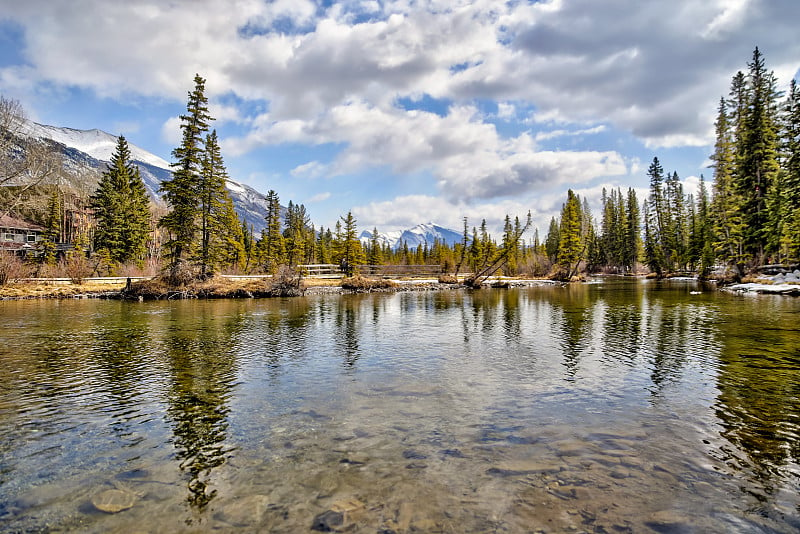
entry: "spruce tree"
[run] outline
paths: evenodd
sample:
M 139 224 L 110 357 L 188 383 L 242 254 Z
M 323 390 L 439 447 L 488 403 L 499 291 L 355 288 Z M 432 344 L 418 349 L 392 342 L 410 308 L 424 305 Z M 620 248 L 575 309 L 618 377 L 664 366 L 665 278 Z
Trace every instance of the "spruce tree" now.
M 775 186 L 778 171 L 777 104 L 778 93 L 774 74 L 766 69 L 764 58 L 757 47 L 753 53 L 752 60 L 748 63 L 749 71 L 747 77 L 747 102 L 742 119 L 743 130 L 736 139 L 739 145 L 736 176 L 738 192 L 742 196 L 743 204 L 742 208 L 744 236 L 744 251 L 749 257 L 757 262 L 763 261 L 766 250 L 769 216 L 767 202 L 771 188 Z
M 260 259 L 266 272 L 273 273 L 277 272 L 278 267 L 286 262 L 285 247 L 285 243 L 281 228 L 280 202 L 277 193 L 273 190 L 269 190 L 266 196 L 267 206 L 266 227 L 262 232 L 262 238 L 259 244 L 261 255 Z
M 376 226 L 372 232 L 370 238 L 367 262 L 370 265 L 381 265 L 384 261 L 382 248 L 379 240 L 379 236 Z
M 215 129 L 206 136 L 202 156 L 202 166 L 197 185 L 198 208 L 200 231 L 200 244 L 196 260 L 200 267 L 201 278 L 209 277 L 218 267 L 240 267 L 244 257 L 243 235 L 238 217 L 235 212 L 231 198 L 226 186 L 228 176 L 221 153 Z
M 95 233 L 95 247 L 101 255 L 117 265 L 133 261 L 141 264 L 147 252 L 146 244 L 150 234 L 150 219 L 149 198 L 138 168 L 131 163 L 129 146 L 124 136 L 119 136 L 108 167 L 102 174 L 97 189 L 90 199 L 97 225 Z
M 742 202 L 736 184 L 736 148 L 733 124 L 736 116 L 744 111 L 734 109 L 733 117 L 728 111 L 728 104 L 722 97 L 719 104 L 715 128 L 716 139 L 714 152 L 711 157 L 714 171 L 713 198 L 711 206 L 711 216 L 714 254 L 735 269 L 735 275 L 738 279 L 743 275 L 744 261 L 744 246 L 742 208 Z M 732 93 L 739 95 L 738 78 L 734 78 Z
M 307 252 L 313 242 L 315 237 L 309 231 L 310 219 L 303 204 L 294 204 L 291 200 L 287 207 L 285 223 L 286 228 L 283 233 L 285 244 L 287 263 L 292 266 L 306 262 Z
M 61 242 L 63 226 L 63 206 L 62 193 L 58 187 L 54 187 L 48 200 L 47 215 L 45 223 L 46 230 L 43 234 L 43 238 L 38 245 L 41 263 L 48 265 L 56 265 L 57 243 Z
M 639 205 L 635 190 L 629 187 L 625 209 L 625 236 L 624 241 L 625 245 L 622 260 L 626 271 L 633 272 L 640 255 L 641 243 L 640 214 Z
M 160 219 L 160 223 L 169 233 L 166 246 L 170 272 L 174 279 L 184 260 L 193 252 L 197 245 L 198 195 L 198 188 L 202 169 L 204 146 L 204 135 L 208 130 L 209 122 L 214 119 L 208 114 L 207 99 L 204 94 L 205 80 L 197 74 L 194 79 L 195 89 L 188 94 L 187 115 L 181 115 L 182 142 L 180 146 L 173 150 L 172 154 L 176 161 L 173 165 L 172 179 L 162 182 L 161 190 L 171 209 L 169 213 Z
M 782 128 L 781 133 L 782 145 L 783 181 L 784 209 L 781 215 L 784 221 L 781 231 L 780 239 L 780 246 L 783 256 L 795 261 L 800 260 L 800 89 L 796 81 L 792 79 L 782 112 L 781 120 Z
M 560 223 L 555 217 L 551 217 L 551 220 L 549 224 L 548 233 L 545 239 L 545 251 L 551 263 L 555 264 L 558 260 L 558 253 L 560 238 Z
M 660 276 L 667 270 L 667 254 L 665 243 L 669 230 L 668 203 L 665 197 L 663 184 L 664 180 L 663 168 L 656 156 L 647 170 L 650 183 L 650 195 L 647 202 L 646 231 L 646 241 L 645 245 L 647 257 L 646 261 L 650 269 Z
M 580 198 L 569 188 L 567 200 L 561 211 L 561 221 L 559 231 L 558 262 L 562 270 L 562 275 L 565 280 L 569 280 L 577 274 L 580 262 L 584 259 L 585 245 L 582 233 L 583 223 Z
M 339 253 L 333 258 L 336 263 L 336 261 L 352 266 L 364 264 L 366 260 L 362 246 L 357 234 L 356 220 L 349 210 L 346 216 L 340 217 L 341 225 L 337 222 L 339 247 L 337 251 Z M 422 252 L 418 246 L 418 253 Z

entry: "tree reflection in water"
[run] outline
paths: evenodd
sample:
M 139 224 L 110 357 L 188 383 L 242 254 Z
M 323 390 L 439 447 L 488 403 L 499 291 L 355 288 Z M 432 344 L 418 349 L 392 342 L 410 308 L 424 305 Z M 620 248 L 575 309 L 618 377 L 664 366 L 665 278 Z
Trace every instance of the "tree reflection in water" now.
M 228 426 L 229 402 L 236 379 L 236 335 L 241 331 L 244 316 L 233 307 L 233 314 L 221 315 L 217 306 L 213 308 L 202 302 L 194 303 L 188 302 L 171 309 L 172 316 L 165 334 L 164 344 L 170 368 L 170 384 L 167 392 L 169 405 L 168 414 L 171 421 L 180 468 L 188 474 L 189 503 L 202 509 L 216 496 L 216 490 L 209 488 L 208 480 L 211 470 L 225 463 L 227 453 L 231 451 L 225 447 L 226 433 Z

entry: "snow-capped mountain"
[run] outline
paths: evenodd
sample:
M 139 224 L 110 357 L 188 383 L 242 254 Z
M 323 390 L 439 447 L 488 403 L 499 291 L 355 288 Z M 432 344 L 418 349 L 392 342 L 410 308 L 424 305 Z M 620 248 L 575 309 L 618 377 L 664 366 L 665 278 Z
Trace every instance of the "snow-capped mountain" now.
M 80 185 L 91 190 L 95 188 L 100 175 L 116 148 L 118 137 L 98 129 L 84 130 L 44 125 L 28 121 L 23 127 L 21 133 L 30 137 L 48 139 L 57 145 L 65 159 L 65 167 L 75 177 L 92 183 L 84 183 Z M 257 232 L 264 228 L 267 205 L 265 196 L 249 186 L 229 179 L 227 185 L 233 201 L 235 209 L 241 218 Z M 161 183 L 171 178 L 170 164 L 163 159 L 133 144 L 128 140 L 132 163 L 137 165 L 148 192 L 156 203 L 164 205 L 159 192 Z
M 97 129 L 87 130 L 80 130 L 64 127 L 55 127 L 28 121 L 23 127 L 23 133 L 31 137 L 49 139 L 68 147 L 76 149 L 100 161 L 109 162 L 116 148 L 118 137 Z M 163 169 L 169 169 L 170 165 L 167 161 L 134 145 L 129 143 L 131 155 L 131 160 L 143 163 Z
M 405 243 L 412 251 L 420 246 L 426 246 L 431 247 L 436 239 L 451 246 L 462 241 L 464 236 L 461 233 L 454 230 L 442 227 L 431 222 L 423 224 L 419 224 L 411 228 L 405 230 L 382 233 L 378 231 L 378 239 L 381 244 L 388 244 L 391 248 L 396 250 Z M 360 239 L 363 244 L 369 244 L 372 237 L 372 231 L 363 231 L 360 236 Z

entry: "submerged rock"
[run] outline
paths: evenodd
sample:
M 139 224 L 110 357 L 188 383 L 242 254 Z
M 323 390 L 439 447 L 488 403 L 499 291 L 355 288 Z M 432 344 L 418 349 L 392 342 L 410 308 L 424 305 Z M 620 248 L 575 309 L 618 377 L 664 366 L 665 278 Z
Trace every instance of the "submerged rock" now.
M 336 528 L 342 525 L 344 521 L 344 513 L 328 510 L 314 517 L 314 519 L 310 530 L 321 532 L 334 532 Z
M 238 499 L 234 502 L 227 505 L 215 515 L 216 518 L 235 526 L 244 526 L 261 522 L 265 513 L 270 508 L 270 497 L 263 495 L 253 495 Z
M 538 474 L 555 473 L 561 471 L 561 466 L 542 462 L 514 461 L 500 464 L 487 470 L 487 474 L 504 477 L 509 476 L 514 476 L 534 474 Z
M 99 510 L 106 513 L 117 513 L 133 507 L 138 500 L 138 496 L 131 492 L 119 489 L 109 489 L 96 494 L 91 501 L 94 507 Z

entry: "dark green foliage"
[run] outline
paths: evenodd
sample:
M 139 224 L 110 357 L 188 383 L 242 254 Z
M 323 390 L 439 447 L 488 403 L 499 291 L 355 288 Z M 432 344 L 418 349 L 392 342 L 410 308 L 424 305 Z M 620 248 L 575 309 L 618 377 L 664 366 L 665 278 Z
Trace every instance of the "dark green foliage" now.
M 564 279 L 568 280 L 577 274 L 580 262 L 584 259 L 586 248 L 585 238 L 582 231 L 583 227 L 583 216 L 579 197 L 570 189 L 568 192 L 567 201 L 564 205 L 561 212 L 561 221 L 559 229 L 558 262 Z
M 334 240 L 332 259 L 334 263 L 352 266 L 364 264 L 366 260 L 364 252 L 357 234 L 356 220 L 352 214 L 352 212 L 348 212 L 346 216 L 342 217 L 337 222 L 337 229 Z
M 291 200 L 287 208 L 285 223 L 285 229 L 283 233 L 284 238 L 287 264 L 291 266 L 312 262 L 313 257 L 312 253 L 315 243 L 315 238 L 305 206 L 301 204 L 294 204 Z
M 378 265 L 382 264 L 384 260 L 382 247 L 378 239 L 378 233 L 377 228 L 373 228 L 370 238 L 369 246 L 367 252 L 367 265 Z
M 275 273 L 280 265 L 285 264 L 286 258 L 285 242 L 281 229 L 280 202 L 277 194 L 274 190 L 270 190 L 266 196 L 268 210 L 266 217 L 267 226 L 262 231 L 261 238 L 258 244 L 260 262 L 266 272 Z
M 204 145 L 203 135 L 208 131 L 209 122 L 214 119 L 209 115 L 207 106 L 208 102 L 204 94 L 205 80 L 198 75 L 194 77 L 195 89 L 188 94 L 187 114 L 181 116 L 182 143 L 171 153 L 176 160 L 173 166 L 173 177 L 161 183 L 161 190 L 172 211 L 160 219 L 160 225 L 168 231 L 169 235 L 166 244 L 170 272 L 177 271 L 180 265 L 189 254 L 193 253 L 197 245 L 199 198 L 198 192 L 203 163 Z
M 101 256 L 117 264 L 135 262 L 141 265 L 147 251 L 147 242 L 151 233 L 150 225 L 151 219 L 148 194 L 138 168 L 130 162 L 130 150 L 125 138 L 120 136 L 114 153 L 107 169 L 102 175 L 97 189 L 90 200 L 97 223 L 95 234 L 95 246 Z
M 47 215 L 45 225 L 46 230 L 43 235 L 43 238 L 38 245 L 41 263 L 48 265 L 55 265 L 56 261 L 56 244 L 61 242 L 61 236 L 63 228 L 63 216 L 64 218 L 62 192 L 57 188 L 53 188 L 52 192 L 48 201 Z

